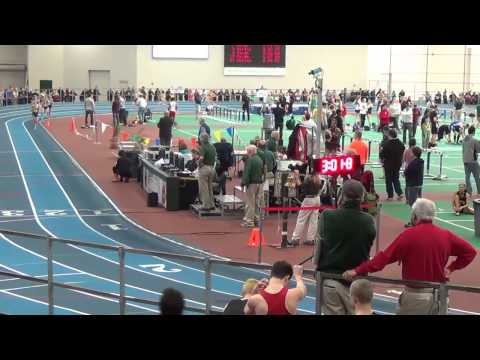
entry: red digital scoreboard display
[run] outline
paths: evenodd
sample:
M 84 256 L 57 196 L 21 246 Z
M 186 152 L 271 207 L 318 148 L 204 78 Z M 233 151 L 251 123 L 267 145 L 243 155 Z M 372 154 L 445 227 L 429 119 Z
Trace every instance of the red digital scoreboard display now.
M 260 68 L 264 67 L 269 68 L 285 68 L 286 60 L 286 45 L 225 45 L 224 67 L 249 67 Z
M 356 169 L 356 161 L 355 156 L 351 155 L 341 155 L 343 156 L 331 157 L 324 157 L 314 160 L 314 172 L 321 175 L 335 176 L 336 175 L 346 175 L 354 173 Z

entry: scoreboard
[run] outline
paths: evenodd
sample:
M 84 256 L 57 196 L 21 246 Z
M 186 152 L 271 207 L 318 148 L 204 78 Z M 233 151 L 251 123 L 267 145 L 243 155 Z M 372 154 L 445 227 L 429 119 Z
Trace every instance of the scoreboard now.
M 321 175 L 327 175 L 332 176 L 353 174 L 356 170 L 356 166 L 355 157 L 351 155 L 344 155 L 336 157 L 324 157 L 314 160 L 314 172 Z
M 286 45 L 224 45 L 224 75 L 261 75 L 280 76 L 285 75 L 286 61 Z

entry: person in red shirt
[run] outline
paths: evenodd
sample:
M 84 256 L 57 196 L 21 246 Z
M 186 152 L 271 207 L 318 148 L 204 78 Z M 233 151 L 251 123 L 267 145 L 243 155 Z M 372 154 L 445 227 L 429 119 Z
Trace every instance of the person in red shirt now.
M 388 109 L 385 105 L 383 105 L 381 106 L 381 110 L 379 113 L 380 124 L 378 130 L 381 131 L 385 129 L 388 129 L 390 121 L 390 113 Z
M 414 226 L 402 232 L 385 250 L 378 253 L 373 259 L 365 261 L 354 269 L 344 272 L 343 277 L 349 280 L 358 275 L 381 271 L 386 265 L 397 262 L 402 263 L 402 280 L 411 280 L 444 283 L 448 281 L 450 273 L 464 268 L 472 262 L 477 253 L 474 247 L 464 240 L 453 233 L 432 223 L 436 212 L 435 204 L 428 199 L 420 198 L 413 204 L 411 222 Z M 406 286 L 399 299 L 397 314 L 402 315 L 430 315 L 437 314 L 439 310 L 439 303 L 434 288 L 422 288 Z M 447 265 L 451 256 L 457 257 L 454 261 Z
M 413 107 L 412 111 L 413 119 L 413 126 L 412 137 L 415 138 L 416 134 L 416 130 L 420 119 L 422 114 L 421 109 L 416 105 L 418 104 L 414 104 Z
M 296 315 L 297 303 L 306 297 L 307 289 L 302 279 L 303 269 L 301 265 L 296 265 L 292 268 L 291 264 L 285 261 L 277 261 L 272 265 L 271 277 L 266 287 L 257 294 L 249 298 L 244 310 L 246 315 Z M 293 274 L 297 284 L 296 288 L 288 289 L 288 283 Z

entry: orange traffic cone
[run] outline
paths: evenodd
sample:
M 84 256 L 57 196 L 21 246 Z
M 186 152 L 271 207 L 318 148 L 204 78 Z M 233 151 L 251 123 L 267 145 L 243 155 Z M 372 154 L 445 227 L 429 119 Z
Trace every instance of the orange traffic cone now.
M 258 247 L 260 244 L 260 232 L 259 228 L 253 228 L 251 232 L 250 237 L 248 241 L 247 246 L 254 247 Z M 265 238 L 262 234 L 262 245 L 265 245 Z
M 70 127 L 70 132 L 75 133 L 77 133 L 77 131 L 75 119 L 74 117 L 71 118 Z
M 128 132 L 124 131 L 120 133 L 120 137 L 121 141 L 128 141 L 129 137 L 129 136 Z

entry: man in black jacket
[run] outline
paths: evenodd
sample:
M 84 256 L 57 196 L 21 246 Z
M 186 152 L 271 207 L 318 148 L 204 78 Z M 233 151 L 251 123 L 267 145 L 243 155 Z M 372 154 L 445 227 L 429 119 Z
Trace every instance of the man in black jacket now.
M 412 152 L 415 157 L 412 161 L 410 161 L 404 172 L 406 185 L 406 189 L 405 190 L 407 202 L 411 208 L 417 199 L 422 197 L 422 192 L 424 169 L 424 161 L 425 160 L 421 159 L 422 149 L 419 147 L 415 146 L 412 148 Z M 406 226 L 412 226 L 409 222 Z
M 160 146 L 161 145 L 170 147 L 172 135 L 172 128 L 174 124 L 174 120 L 169 116 L 169 112 L 165 111 L 164 115 L 159 121 L 157 125 L 159 129 Z
M 359 264 L 369 259 L 370 250 L 376 235 L 375 219 L 369 214 L 362 211 L 360 205 L 364 195 L 363 185 L 358 180 L 347 180 L 343 185 L 342 194 L 342 201 L 339 208 L 330 210 L 325 210 L 320 214 L 319 236 L 315 246 L 313 263 L 317 271 L 337 274 L 341 274 L 353 264 Z M 323 301 L 322 312 L 327 315 L 340 315 L 353 314 L 353 308 L 350 300 L 349 291 L 350 283 L 342 280 L 325 279 L 323 286 Z
M 242 121 L 245 121 L 245 112 L 247 112 L 247 121 L 250 121 L 250 99 L 245 90 L 244 90 L 242 94 Z
M 232 144 L 228 143 L 225 138 L 221 138 L 220 142 L 214 144 L 219 162 L 216 168 L 217 177 L 221 178 L 225 177 L 225 179 L 228 178 L 228 173 L 229 169 L 233 164 L 234 150 Z M 222 183 L 221 189 L 224 196 L 226 193 L 225 183 Z
M 283 143 L 283 135 L 284 121 L 285 111 L 283 107 L 282 109 L 280 102 L 277 102 L 276 107 L 272 109 L 272 112 L 274 116 L 275 128 L 275 130 L 279 130 L 280 136 L 280 141 L 282 145 Z
M 387 201 L 393 201 L 394 189 L 398 197 L 397 198 L 399 201 L 403 199 L 403 193 L 399 179 L 400 169 L 402 165 L 403 155 L 405 148 L 404 144 L 397 138 L 397 133 L 395 129 L 390 129 L 387 134 L 388 138 L 380 153 L 380 158 L 383 164 L 385 174 L 386 188 L 388 196 Z
M 115 176 L 114 182 L 119 182 L 117 181 L 129 183 L 129 178 L 132 176 L 131 171 L 132 164 L 130 159 L 128 158 L 126 153 L 122 150 L 120 150 L 118 156 L 119 154 L 119 158 L 116 163 L 112 170 Z

